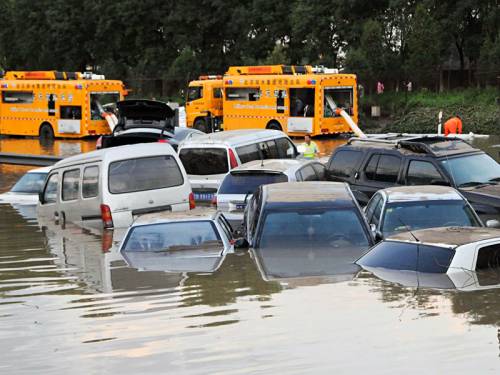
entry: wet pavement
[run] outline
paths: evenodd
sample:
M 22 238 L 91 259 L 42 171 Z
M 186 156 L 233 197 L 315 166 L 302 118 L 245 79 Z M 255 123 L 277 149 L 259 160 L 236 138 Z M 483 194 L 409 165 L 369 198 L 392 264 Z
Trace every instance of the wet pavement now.
M 425 373 L 496 374 L 500 372 L 500 297 L 500 278 L 474 278 L 474 283 L 459 285 L 444 282 L 424 283 L 405 274 L 375 275 L 354 267 L 322 267 L 322 275 L 297 273 L 297 263 L 314 262 L 316 254 L 311 250 L 294 260 L 293 254 L 287 255 L 287 262 L 266 264 L 266 258 L 252 252 L 225 255 L 213 263 L 193 260 L 196 272 L 173 271 L 168 257 L 154 259 L 124 258 L 115 250 L 122 233 L 101 233 L 71 225 L 62 228 L 50 223 L 38 223 L 33 209 L 0 204 L 0 373 L 20 373 L 144 373 L 207 374 L 284 373 L 288 374 L 319 373 L 421 374 Z M 93 148 L 93 142 L 57 141 L 48 148 L 37 146 L 39 140 L 3 139 L 0 143 L 0 152 L 50 153 L 65 155 L 74 153 L 68 149 L 87 151 Z M 0 191 L 5 191 L 28 167 L 0 166 Z M 321 152 L 327 154 L 342 141 L 329 139 L 317 141 Z M 498 140 L 491 139 L 480 145 L 494 156 L 498 149 L 490 147 Z M 279 272 L 269 272 L 279 266 Z

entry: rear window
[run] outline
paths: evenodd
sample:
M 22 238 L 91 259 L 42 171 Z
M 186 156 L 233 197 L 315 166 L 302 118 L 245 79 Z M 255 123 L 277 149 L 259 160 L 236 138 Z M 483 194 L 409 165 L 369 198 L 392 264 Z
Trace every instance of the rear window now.
M 185 148 L 180 151 L 179 156 L 184 166 L 187 173 L 191 175 L 205 175 L 224 174 L 228 172 L 229 168 L 228 163 L 227 150 L 224 148 Z
M 250 173 L 229 173 L 224 179 L 219 189 L 218 194 L 252 194 L 259 186 L 263 185 L 289 181 L 288 177 L 281 173 L 271 173 L 254 172 Z
M 182 185 L 185 182 L 176 160 L 171 156 L 167 155 L 165 156 L 158 156 L 124 160 L 113 162 L 109 164 L 109 179 L 108 184 L 110 193 L 117 194 L 165 188 Z
M 222 241 L 213 223 L 209 221 L 203 221 L 192 221 L 165 223 L 139 226 L 132 228 L 129 233 L 123 245 L 123 251 L 171 251 L 194 248 L 223 247 Z
M 358 151 L 346 150 L 341 150 L 336 153 L 330 163 L 328 168 L 331 174 L 335 176 L 348 178 L 352 175 L 359 161 L 363 155 L 363 153 Z
M 476 269 L 477 271 L 500 267 L 500 244 L 495 244 L 493 245 L 485 246 L 479 249 L 476 264 Z
M 363 266 L 399 270 L 417 271 L 427 273 L 446 273 L 454 255 L 454 250 L 446 248 L 409 243 L 389 241 L 384 241 L 373 247 L 371 251 L 362 257 L 357 263 Z

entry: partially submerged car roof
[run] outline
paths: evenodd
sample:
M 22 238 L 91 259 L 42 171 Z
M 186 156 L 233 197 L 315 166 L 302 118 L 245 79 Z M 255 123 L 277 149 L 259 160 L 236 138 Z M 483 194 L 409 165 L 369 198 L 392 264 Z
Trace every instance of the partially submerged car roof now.
M 452 187 L 435 185 L 416 185 L 412 186 L 399 186 L 383 189 L 382 192 L 386 194 L 389 203 L 396 202 L 409 202 L 420 201 L 443 200 L 463 200 L 462 196 Z
M 256 160 L 245 163 L 231 170 L 230 174 L 238 173 L 260 171 L 283 172 L 290 170 L 294 171 L 304 165 L 311 162 L 310 160 L 284 159 L 267 159 L 263 160 Z
M 188 211 L 166 211 L 162 212 L 143 215 L 137 218 L 137 220 L 131 226 L 139 225 L 143 225 L 163 223 L 183 221 L 204 220 L 214 220 L 218 214 L 217 210 L 211 207 L 198 207 Z
M 264 195 L 263 199 L 267 205 L 285 208 L 298 204 L 307 204 L 317 206 L 329 207 L 338 206 L 350 206 L 355 207 L 356 203 L 347 183 L 319 181 L 309 181 L 307 182 L 288 182 L 265 185 L 261 187 Z
M 480 241 L 497 238 L 500 240 L 500 229 L 480 227 L 441 227 L 437 228 L 433 228 L 416 230 L 409 232 L 403 232 L 389 237 L 387 240 L 424 243 L 438 246 L 454 248 L 463 245 Z
M 264 129 L 244 129 L 240 130 L 231 130 L 206 134 L 206 135 L 195 138 L 184 143 L 184 146 L 190 146 L 204 144 L 224 144 L 237 145 L 243 143 L 260 140 L 267 137 L 271 138 L 280 136 L 287 137 L 286 134 L 278 130 Z

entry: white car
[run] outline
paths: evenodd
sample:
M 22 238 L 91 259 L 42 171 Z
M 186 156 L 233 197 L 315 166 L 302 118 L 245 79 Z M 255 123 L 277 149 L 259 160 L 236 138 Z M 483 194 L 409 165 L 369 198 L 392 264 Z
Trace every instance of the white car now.
M 428 274 L 444 274 L 451 275 L 465 271 L 481 271 L 496 269 L 500 266 L 500 229 L 477 227 L 439 227 L 401 233 L 383 240 L 371 248 L 369 252 L 362 256 L 356 263 L 369 271 L 376 273 L 381 269 L 405 271 L 413 271 Z
M 0 203 L 23 204 L 36 205 L 39 197 L 39 193 L 42 189 L 47 175 L 50 170 L 50 167 L 45 167 L 41 168 L 37 168 L 29 171 L 21 177 L 11 189 L 11 190 L 0 195 Z
M 201 252 L 210 257 L 217 257 L 233 250 L 234 242 L 230 225 L 221 213 L 209 208 L 199 208 L 185 212 L 168 212 L 145 215 L 137 219 L 128 230 L 120 247 L 120 252 L 126 253 L 129 260 L 136 257 L 131 253 L 162 253 L 166 256 L 179 257 L 199 257 Z
M 253 192 L 261 185 L 283 182 L 304 181 L 319 181 L 324 180 L 325 172 L 325 167 L 317 161 L 311 160 L 283 159 L 268 159 L 248 162 L 230 171 L 223 180 L 218 190 L 214 200 L 218 210 L 222 211 L 235 229 L 242 223 L 244 210 L 247 202 L 252 196 Z

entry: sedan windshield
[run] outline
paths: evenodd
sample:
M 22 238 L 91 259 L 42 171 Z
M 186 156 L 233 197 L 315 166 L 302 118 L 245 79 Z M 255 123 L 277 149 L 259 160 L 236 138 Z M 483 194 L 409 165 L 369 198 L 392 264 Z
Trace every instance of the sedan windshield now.
M 288 177 L 281 173 L 250 172 L 246 173 L 231 173 L 226 176 L 219 189 L 218 194 L 252 194 L 258 187 L 262 185 L 288 181 Z
M 476 185 L 499 182 L 500 180 L 500 165 L 492 158 L 486 154 L 477 154 L 473 155 L 460 157 L 443 160 L 441 162 L 448 172 L 457 187 L 475 186 Z
M 164 223 L 138 226 L 132 228 L 123 245 L 122 251 L 170 251 L 197 248 L 205 248 L 213 250 L 214 247 L 223 247 L 221 239 L 215 228 L 214 224 L 209 221 L 186 221 L 180 222 Z
M 271 211 L 266 215 L 259 244 L 260 248 L 290 248 L 307 250 L 313 248 L 327 248 L 333 251 L 352 248 L 367 249 L 369 245 L 368 235 L 364 229 L 364 223 L 354 209 L 319 209 L 292 211 Z
M 443 200 L 439 201 L 429 201 L 407 202 L 389 203 L 386 208 L 383 223 L 383 233 L 385 236 L 403 231 L 448 226 L 482 226 L 479 222 L 469 206 L 463 200 Z
M 43 186 L 45 179 L 47 175 L 46 173 L 28 173 L 21 177 L 11 190 L 11 192 L 22 193 L 38 194 L 41 190 Z

